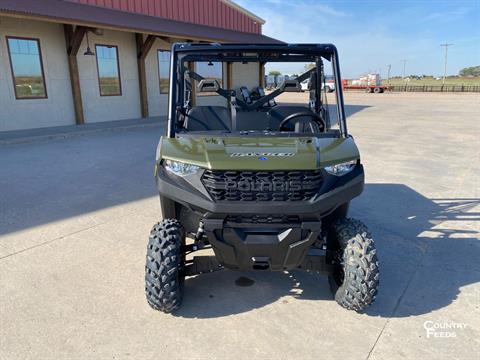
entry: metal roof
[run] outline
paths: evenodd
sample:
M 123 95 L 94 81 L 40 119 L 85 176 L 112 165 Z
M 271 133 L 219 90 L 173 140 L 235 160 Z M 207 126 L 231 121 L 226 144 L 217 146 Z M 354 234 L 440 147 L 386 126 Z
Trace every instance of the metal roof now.
M 99 7 L 86 5 L 60 0 L 0 0 L 0 15 L 6 15 L 36 19 L 41 19 L 59 23 L 65 23 L 133 32 L 137 32 L 196 40 L 259 44 L 272 43 L 283 43 L 280 41 L 260 34 L 241 32 L 208 26 L 178 21 Z
M 238 5 L 226 0 L 63 0 L 81 4 L 101 7 L 116 10 L 179 21 L 198 24 L 243 32 L 248 32 L 262 34 L 262 22 L 255 18 L 250 12 L 250 16 L 245 9 L 241 9 Z
M 219 0 L 221 1 L 235 9 L 243 13 L 253 19 L 257 21 L 263 25 L 266 21 L 250 11 L 231 0 Z

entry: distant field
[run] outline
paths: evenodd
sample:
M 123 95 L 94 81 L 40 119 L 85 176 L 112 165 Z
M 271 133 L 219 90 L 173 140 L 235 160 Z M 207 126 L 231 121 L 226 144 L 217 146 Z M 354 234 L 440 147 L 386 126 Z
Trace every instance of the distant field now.
M 411 78 L 408 82 L 399 78 L 390 79 L 390 85 L 394 86 L 407 85 L 415 85 L 424 86 L 422 85 L 431 86 L 436 86 L 434 85 L 441 86 L 442 84 L 442 79 L 436 80 L 431 77 L 420 79 L 419 80 Z M 466 85 L 480 85 L 480 77 L 471 78 L 453 77 L 449 78 L 447 77 L 445 81 L 445 85 L 459 85 L 457 86 Z M 385 79 L 382 80 L 382 85 L 388 85 L 388 81 Z
M 100 91 L 102 96 L 106 96 L 121 95 L 121 88 L 120 79 L 117 77 L 100 77 Z
M 15 84 L 17 97 L 21 98 L 38 97 L 44 97 L 46 94 L 42 76 L 16 76 L 15 79 Z

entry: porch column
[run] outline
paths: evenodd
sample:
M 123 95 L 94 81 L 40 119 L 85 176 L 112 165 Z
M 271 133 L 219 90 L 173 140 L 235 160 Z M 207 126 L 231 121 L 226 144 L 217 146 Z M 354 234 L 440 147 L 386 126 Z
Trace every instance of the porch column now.
M 263 88 L 265 87 L 265 63 L 263 62 L 259 62 L 259 86 Z
M 196 88 L 195 84 L 193 80 L 191 80 L 192 84 L 191 89 L 191 95 L 190 93 L 191 99 L 191 105 L 194 106 L 196 105 Z M 188 62 L 187 66 L 189 70 L 194 71 L 195 71 L 195 67 L 194 62 Z
M 142 33 L 136 33 L 137 57 L 137 61 L 139 80 L 140 99 L 141 113 L 142 118 L 146 118 L 149 116 L 148 101 L 148 94 L 146 80 L 146 71 L 145 60 L 156 39 L 156 35 L 148 35 L 144 41 Z
M 85 123 L 82 99 L 78 66 L 77 55 L 79 49 L 88 28 L 81 26 L 77 26 L 74 31 L 73 25 L 64 24 L 64 31 L 66 42 L 66 47 L 72 92 L 76 124 L 80 125 Z
M 227 89 L 229 90 L 233 90 L 233 63 L 231 62 L 227 62 Z

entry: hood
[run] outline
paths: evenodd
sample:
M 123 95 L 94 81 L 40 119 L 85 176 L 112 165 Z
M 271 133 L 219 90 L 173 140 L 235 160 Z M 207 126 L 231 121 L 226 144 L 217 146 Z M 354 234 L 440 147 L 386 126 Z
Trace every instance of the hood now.
M 342 162 L 359 158 L 358 150 L 352 138 L 327 138 L 305 137 L 300 138 L 282 137 L 187 137 L 170 138 L 162 137 L 160 142 L 158 158 L 173 160 L 194 164 L 204 168 L 220 170 L 311 170 Z

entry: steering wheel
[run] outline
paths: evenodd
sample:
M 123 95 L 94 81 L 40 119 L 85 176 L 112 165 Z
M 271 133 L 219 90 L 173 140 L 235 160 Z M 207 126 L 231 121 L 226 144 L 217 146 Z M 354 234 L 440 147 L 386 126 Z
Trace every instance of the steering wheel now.
M 298 112 L 289 115 L 282 120 L 279 125 L 279 131 L 282 131 L 286 124 L 294 119 L 298 118 L 299 117 L 309 117 L 309 121 L 319 125 L 320 129 L 321 132 L 325 131 L 326 125 L 325 126 L 325 121 L 318 115 L 314 113 L 310 112 Z

